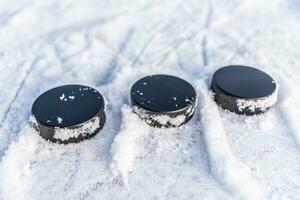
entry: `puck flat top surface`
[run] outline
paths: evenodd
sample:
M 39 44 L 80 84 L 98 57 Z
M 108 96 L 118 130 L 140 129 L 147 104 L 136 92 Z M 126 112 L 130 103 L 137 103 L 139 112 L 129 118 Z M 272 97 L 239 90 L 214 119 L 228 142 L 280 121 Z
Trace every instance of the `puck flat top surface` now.
M 230 66 L 224 67 L 216 71 L 213 78 L 213 84 L 219 88 L 224 92 L 228 94 L 236 97 L 249 99 L 254 98 L 260 98 L 265 97 L 270 95 L 274 92 L 276 88 L 276 84 L 273 79 L 269 75 L 262 71 L 252 67 L 244 66 L 232 65 L 234 66 Z
M 50 127 L 67 127 L 81 124 L 93 118 L 100 112 L 104 110 L 104 100 L 100 93 L 96 90 L 90 87 L 79 85 L 66 85 L 51 89 L 47 91 L 38 97 L 33 104 L 32 109 L 32 114 L 36 118 L 38 122 Z
M 186 81 L 177 77 L 168 75 L 163 75 L 159 74 L 145 77 L 139 80 L 132 86 L 131 91 L 131 98 L 134 103 L 135 104 L 143 108 L 154 112 L 167 113 L 171 113 L 180 111 L 185 109 L 191 105 L 195 103 L 196 97 L 196 93 L 192 85 Z

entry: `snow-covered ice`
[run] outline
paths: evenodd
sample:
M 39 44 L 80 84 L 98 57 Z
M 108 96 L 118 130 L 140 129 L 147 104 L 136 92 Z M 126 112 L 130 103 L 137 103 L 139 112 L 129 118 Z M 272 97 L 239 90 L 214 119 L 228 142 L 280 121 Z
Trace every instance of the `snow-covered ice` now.
M 235 196 L 239 198 L 246 199 L 264 199 L 263 194 L 261 186 L 257 182 L 252 176 L 250 168 L 237 160 L 233 155 L 230 149 L 230 147 L 227 141 L 225 132 L 221 118 L 216 104 L 213 100 L 212 93 L 210 93 L 208 88 L 204 81 L 197 81 L 197 88 L 200 94 L 202 126 L 205 136 L 205 140 L 207 147 L 208 156 L 210 161 L 210 170 L 213 176 L 222 184 L 227 187 L 230 192 Z
M 17 199 L 215 199 L 300 199 L 300 103 L 299 98 L 300 68 L 298 63 L 300 38 L 300 0 L 276 0 L 272 1 L 242 0 L 223 1 L 219 0 L 126 0 L 45 1 L 31 0 L 0 0 L 0 200 Z M 106 99 L 106 124 L 94 138 L 77 144 L 59 145 L 43 140 L 29 122 L 32 103 L 42 92 L 63 84 L 79 84 L 88 85 L 100 91 Z M 129 97 L 130 87 L 139 79 L 150 74 L 171 74 L 187 80 L 195 87 L 199 100 L 194 116 L 188 123 L 179 128 L 163 129 L 150 127 L 131 111 Z M 264 114 L 252 116 L 240 116 L 218 108 L 209 95 L 208 88 L 212 74 L 219 68 L 231 64 L 238 64 L 256 67 L 270 74 L 280 86 L 277 103 Z M 72 100 L 72 96 L 61 95 L 61 99 Z

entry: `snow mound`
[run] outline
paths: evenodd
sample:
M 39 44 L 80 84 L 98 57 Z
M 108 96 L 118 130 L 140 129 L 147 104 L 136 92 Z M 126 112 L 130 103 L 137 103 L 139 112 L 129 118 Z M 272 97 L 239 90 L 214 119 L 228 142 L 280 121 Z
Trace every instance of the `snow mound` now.
M 211 172 L 216 179 L 230 191 L 236 196 L 243 199 L 263 199 L 263 194 L 262 189 L 252 175 L 250 170 L 247 166 L 236 160 L 231 151 L 231 149 L 227 141 L 226 136 L 219 113 L 217 105 L 214 103 L 212 95 L 209 91 L 206 85 L 203 81 L 197 81 L 197 87 L 199 94 L 201 115 L 201 119 L 208 151 L 211 169 Z
M 134 164 L 135 159 L 139 152 L 138 151 L 139 148 L 137 143 L 139 138 L 145 134 L 145 129 L 147 130 L 144 123 L 142 122 L 136 114 L 132 112 L 132 108 L 128 106 L 122 106 L 122 126 L 120 131 L 115 138 L 111 146 L 111 156 L 112 160 L 111 163 L 111 167 L 112 171 L 115 176 L 120 176 L 124 183 L 126 187 L 129 187 L 128 176 L 131 171 Z
M 300 150 L 300 125 L 299 121 L 300 117 L 300 113 L 297 111 L 300 109 L 300 105 L 298 102 L 299 97 L 295 94 L 299 93 L 290 91 L 294 88 L 291 83 L 287 80 L 285 80 L 282 84 L 284 89 L 283 90 L 282 94 L 280 96 L 280 104 L 279 106 L 283 116 L 284 116 L 286 122 L 289 126 L 292 133 L 296 141 L 299 148 Z

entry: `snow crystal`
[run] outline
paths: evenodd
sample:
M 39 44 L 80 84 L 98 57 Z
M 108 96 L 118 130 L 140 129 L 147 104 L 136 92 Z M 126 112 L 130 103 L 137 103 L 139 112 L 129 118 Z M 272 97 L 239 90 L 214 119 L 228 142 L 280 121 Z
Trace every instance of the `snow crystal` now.
M 64 93 L 59 97 L 61 101 L 65 99 L 65 94 Z
M 62 124 L 63 120 L 61 117 L 57 117 L 57 122 L 60 124 Z

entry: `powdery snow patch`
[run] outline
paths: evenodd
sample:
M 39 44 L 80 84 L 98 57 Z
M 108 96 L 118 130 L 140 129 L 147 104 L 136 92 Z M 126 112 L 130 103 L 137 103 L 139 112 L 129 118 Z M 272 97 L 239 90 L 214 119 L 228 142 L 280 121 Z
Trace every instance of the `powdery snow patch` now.
M 145 110 L 136 106 L 134 106 L 133 109 L 136 114 L 142 119 L 146 121 L 146 123 L 151 124 L 152 122 L 152 120 L 162 125 L 166 126 L 170 124 L 176 127 L 182 125 L 186 120 L 189 117 L 194 113 L 194 109 L 195 109 L 192 105 L 186 112 L 186 113 L 179 115 L 175 117 L 172 117 L 168 115 L 164 114 L 151 114 Z
M 141 121 L 137 115 L 132 112 L 132 108 L 128 106 L 123 106 L 121 110 L 122 110 L 122 123 L 120 132 L 115 137 L 110 149 L 111 157 L 111 168 L 114 175 L 121 177 L 125 187 L 129 188 L 128 177 L 133 168 L 133 164 L 137 155 L 139 151 L 138 142 L 137 144 L 139 138 L 146 134 L 147 128 L 145 130 L 145 124 Z
M 231 151 L 231 149 L 227 141 L 226 136 L 222 122 L 219 114 L 217 105 L 213 101 L 213 99 L 206 85 L 203 81 L 198 81 L 197 86 L 199 93 L 199 97 L 201 105 L 201 119 L 205 137 L 205 139 L 209 156 L 211 168 L 211 172 L 215 178 L 229 190 L 235 196 L 244 199 L 263 199 L 264 196 L 261 188 L 257 181 L 253 178 L 251 174 L 251 170 L 247 166 L 240 162 L 236 160 Z
M 28 199 L 28 192 L 30 189 L 30 181 L 28 184 L 24 184 L 24 181 L 28 181 L 27 178 L 31 176 L 31 172 L 30 168 L 32 164 L 27 158 L 27 156 L 33 154 L 36 150 L 37 142 L 39 138 L 37 133 L 35 129 L 30 126 L 26 126 L 22 134 L 19 139 L 19 142 L 13 142 L 10 147 L 0 164 L 0 197 L 7 199 Z M 27 135 L 36 132 L 36 134 L 32 134 L 33 138 Z M 19 148 L 19 146 L 23 146 L 25 148 Z
M 272 72 L 275 77 L 283 74 L 283 80 L 291 80 L 292 76 L 299 77 L 299 69 L 297 59 L 299 55 L 299 6 L 285 7 L 299 0 L 263 2 L 265 1 L 197 1 L 165 1 L 159 5 L 143 1 L 136 2 L 106 1 L 30 1 L 15 3 L 3 2 L 1 10 L 1 51 L 0 78 L 2 83 L 0 113 L 8 112 L 8 116 L 0 126 L 0 142 L 1 154 L 10 146 L 0 165 L 0 199 L 189 199 L 240 199 L 228 195 L 227 191 L 228 185 L 219 184 L 209 171 L 210 166 L 204 138 L 206 131 L 194 124 L 194 120 L 201 122 L 198 111 L 191 121 L 175 131 L 156 129 L 155 133 L 151 131 L 138 142 L 138 160 L 131 163 L 132 170 L 128 173 L 130 189 L 125 191 L 116 178 L 111 173 L 109 151 L 114 135 L 119 132 L 121 107 L 129 102 L 127 96 L 130 87 L 138 78 L 155 73 L 167 73 L 181 76 L 190 73 L 191 78 L 185 79 L 193 82 L 207 72 L 210 77 L 212 67 L 237 63 L 264 67 L 265 71 Z M 295 91 L 295 96 L 289 96 L 287 101 L 282 100 L 268 113 L 250 118 L 243 117 L 219 110 L 227 138 L 235 157 L 247 164 L 264 185 L 272 191 L 271 199 L 299 199 L 299 153 L 295 147 L 295 135 L 299 135 L 299 104 L 298 100 L 299 81 L 295 79 L 292 86 Z M 68 83 L 84 83 L 101 87 L 110 101 L 108 119 L 103 131 L 94 139 L 74 145 L 61 146 L 47 142 L 40 137 L 34 129 L 20 131 L 21 122 L 27 121 L 32 99 L 44 89 L 55 85 Z M 138 122 L 125 135 L 137 130 L 142 134 L 147 125 L 137 118 Z M 211 116 L 211 130 L 214 130 L 214 116 Z M 128 28 L 132 30 L 132 36 L 126 37 Z M 31 73 L 26 74 L 31 65 L 35 66 Z M 220 169 L 226 167 L 219 161 Z M 99 12 L 99 8 L 105 7 L 104 12 Z M 125 31 L 113 31 L 118 27 Z M 136 60 L 136 65 L 132 66 L 132 60 Z M 239 182 L 235 175 L 233 182 Z M 280 94 L 285 91 L 280 86 Z M 271 116 L 267 121 L 264 115 Z M 37 66 L 35 60 L 39 60 Z
M 254 99 L 241 99 L 239 97 L 236 101 L 239 111 L 244 111 L 242 110 L 248 109 L 253 112 L 255 112 L 255 110 L 265 111 L 271 107 L 277 102 L 278 90 L 278 85 L 276 85 L 276 88 L 274 92 L 270 95 L 266 97 Z
M 115 183 L 109 170 L 106 165 L 107 160 L 106 155 L 103 151 L 103 145 L 107 142 L 105 137 L 100 137 L 94 140 L 88 140 L 75 144 L 63 145 L 49 142 L 40 137 L 37 131 L 31 126 L 26 126 L 22 131 L 17 141 L 11 144 L 9 149 L 0 164 L 0 199 L 10 200 L 11 199 L 53 199 L 62 197 L 65 199 L 79 199 L 85 197 L 100 185 L 103 184 L 103 187 L 110 187 Z M 111 195 L 107 189 L 100 193 L 108 200 Z M 119 189 L 118 185 L 114 185 L 114 189 Z
M 79 136 L 83 136 L 90 135 L 94 134 L 96 130 L 100 128 L 100 117 L 98 116 L 84 123 L 79 127 L 75 129 L 65 128 L 61 128 L 57 127 L 55 128 L 55 132 L 53 138 L 58 139 L 63 141 L 67 140 L 71 138 L 78 138 Z
M 1 151 L 3 150 L 2 147 L 3 149 L 2 145 L 3 147 L 6 141 L 7 143 L 8 138 L 7 135 L 4 130 L 3 127 L 0 127 L 0 162 L 2 157 L 2 152 L 3 154 L 5 153 Z
M 280 94 L 280 101 L 279 106 L 282 114 L 287 124 L 288 124 L 293 136 L 297 143 L 299 148 L 300 148 L 300 122 L 299 124 L 300 114 L 299 112 L 300 108 L 300 104 L 295 101 L 299 101 L 298 92 L 300 91 L 294 91 L 297 93 L 294 93 L 290 90 L 294 89 L 294 88 L 291 83 L 287 80 L 283 81 L 282 80 L 283 93 Z

